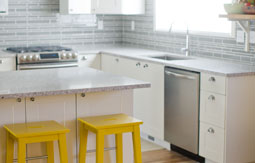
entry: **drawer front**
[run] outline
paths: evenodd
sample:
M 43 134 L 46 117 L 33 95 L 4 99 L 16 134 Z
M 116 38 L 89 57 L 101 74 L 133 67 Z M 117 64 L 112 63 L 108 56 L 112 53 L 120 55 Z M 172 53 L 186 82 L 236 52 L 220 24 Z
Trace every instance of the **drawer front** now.
M 221 94 L 224 94 L 224 96 L 226 91 L 225 87 L 226 83 L 226 78 L 221 76 L 218 76 L 207 74 L 202 73 L 201 76 L 201 89 L 204 90 L 205 90 Z
M 211 92 L 201 91 L 201 94 L 200 99 L 201 97 L 200 106 L 200 121 L 209 123 L 215 125 L 219 127 L 225 128 L 225 111 L 226 106 L 225 102 L 226 98 L 224 95 L 212 93 Z
M 200 137 L 199 154 L 204 157 L 215 162 L 219 163 L 223 163 L 224 161 L 224 130 L 218 127 L 204 123 L 200 123 Z
M 0 71 L 15 71 L 16 69 L 16 65 L 15 58 L 0 58 Z

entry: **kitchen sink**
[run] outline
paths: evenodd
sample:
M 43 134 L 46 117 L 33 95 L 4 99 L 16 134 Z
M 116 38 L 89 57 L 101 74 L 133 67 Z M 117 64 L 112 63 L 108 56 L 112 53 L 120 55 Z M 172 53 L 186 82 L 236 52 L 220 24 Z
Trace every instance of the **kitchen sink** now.
M 161 56 L 150 56 L 150 58 L 158 59 L 167 61 L 176 60 L 188 60 L 193 58 L 187 57 L 183 57 L 179 56 L 181 57 L 177 56 L 165 55 Z

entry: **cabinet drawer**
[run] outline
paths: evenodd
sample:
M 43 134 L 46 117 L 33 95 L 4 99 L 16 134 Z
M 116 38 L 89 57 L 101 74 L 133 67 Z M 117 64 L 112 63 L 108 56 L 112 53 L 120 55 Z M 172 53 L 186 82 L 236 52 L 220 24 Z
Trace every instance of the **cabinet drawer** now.
M 205 90 L 217 93 L 224 94 L 225 94 L 225 88 L 226 82 L 224 81 L 226 81 L 225 77 L 212 75 L 208 74 L 206 74 L 202 73 L 201 76 L 201 89 L 204 90 Z
M 226 108 L 225 101 L 226 97 L 223 95 L 213 93 L 204 91 L 201 91 L 200 102 L 200 119 L 201 121 L 216 125 L 219 127 L 220 127 L 224 128 L 225 124 L 225 106 Z
M 204 157 L 215 162 L 219 163 L 223 163 L 224 161 L 224 130 L 218 127 L 204 123 L 200 123 L 200 137 L 199 154 Z
M 0 58 L 0 71 L 15 71 L 16 69 L 16 64 L 14 56 L 13 58 Z

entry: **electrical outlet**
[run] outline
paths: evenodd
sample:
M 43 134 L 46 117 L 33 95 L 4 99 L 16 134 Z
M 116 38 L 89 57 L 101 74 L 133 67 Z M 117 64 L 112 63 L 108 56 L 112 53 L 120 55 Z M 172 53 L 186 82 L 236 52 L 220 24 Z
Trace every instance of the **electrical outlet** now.
M 99 20 L 98 23 L 98 30 L 103 30 L 104 28 L 104 22 L 101 20 Z
M 255 32 L 253 31 L 251 31 L 250 34 L 250 43 L 254 43 L 253 44 L 255 43 Z
M 131 30 L 134 31 L 135 29 L 135 21 L 131 21 Z
M 238 43 L 244 43 L 245 35 L 243 31 L 237 31 L 236 40 Z

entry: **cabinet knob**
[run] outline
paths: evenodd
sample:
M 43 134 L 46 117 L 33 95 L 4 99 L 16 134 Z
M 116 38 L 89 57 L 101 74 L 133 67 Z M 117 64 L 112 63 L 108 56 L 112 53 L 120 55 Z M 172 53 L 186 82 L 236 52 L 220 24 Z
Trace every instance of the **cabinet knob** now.
M 21 98 L 18 98 L 17 101 L 18 102 L 20 103 L 22 100 Z
M 117 58 L 114 60 L 117 62 L 119 62 L 119 59 Z
M 86 55 L 85 57 L 84 55 L 82 58 L 83 61 L 86 61 L 87 59 Z
M 215 132 L 216 131 L 212 128 L 209 128 L 208 131 L 209 133 L 214 134 Z
M 144 68 L 148 68 L 149 66 L 150 65 L 146 64 L 145 63 Z
M 216 81 L 215 77 L 210 77 L 209 80 L 211 82 L 215 82 Z
M 36 98 L 32 97 L 31 96 L 30 101 L 34 102 L 36 100 L 34 99 Z
M 216 98 L 214 97 L 216 96 L 210 95 L 208 98 L 208 100 L 215 101 Z
M 139 62 L 135 65 L 138 67 L 142 64 Z
M 86 95 L 87 94 L 83 93 L 82 92 L 81 97 L 85 97 Z
M 3 60 L 0 60 L 0 64 L 3 64 Z

